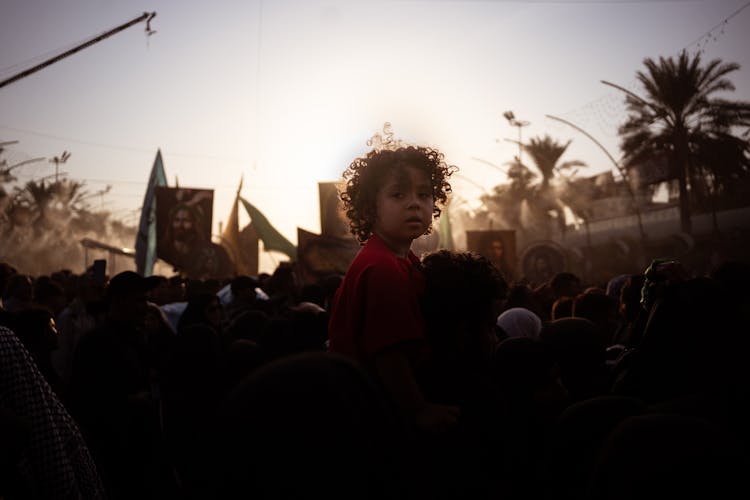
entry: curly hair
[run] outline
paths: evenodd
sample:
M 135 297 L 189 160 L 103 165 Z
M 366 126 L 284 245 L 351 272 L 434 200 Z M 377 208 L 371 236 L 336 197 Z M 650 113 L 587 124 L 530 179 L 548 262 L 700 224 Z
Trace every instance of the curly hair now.
M 462 323 L 467 324 L 470 330 L 476 332 L 484 321 L 494 321 L 493 310 L 494 302 L 507 296 L 508 284 L 494 265 L 484 256 L 471 252 L 457 252 L 446 250 L 439 250 L 422 257 L 422 268 L 425 281 L 425 291 L 421 300 L 421 304 L 429 339 L 435 346 L 444 346 L 453 342 L 450 337 L 455 334 L 456 327 Z
M 437 250 L 422 257 L 422 269 L 425 280 L 424 303 L 427 307 L 426 316 L 438 317 L 440 321 L 445 321 L 448 311 L 455 310 L 461 315 L 470 316 L 483 307 L 497 299 L 506 298 L 508 291 L 508 284 L 500 272 L 485 256 L 472 252 L 458 252 L 446 250 Z
M 340 195 L 349 220 L 350 232 L 363 244 L 371 234 L 376 210 L 376 197 L 379 190 L 383 185 L 388 174 L 394 169 L 410 166 L 424 172 L 429 176 L 432 188 L 433 202 L 433 218 L 437 218 L 441 212 L 440 206 L 446 202 L 451 187 L 447 180 L 450 175 L 456 171 L 457 167 L 445 163 L 443 153 L 428 147 L 407 146 L 396 149 L 376 149 L 369 152 L 366 156 L 355 159 L 344 172 L 343 176 L 346 181 L 346 188 Z M 432 230 L 430 226 L 427 235 Z

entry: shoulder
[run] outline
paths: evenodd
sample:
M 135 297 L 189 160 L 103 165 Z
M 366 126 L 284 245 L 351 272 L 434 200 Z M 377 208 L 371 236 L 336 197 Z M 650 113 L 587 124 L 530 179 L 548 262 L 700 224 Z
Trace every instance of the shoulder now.
M 377 280 L 386 279 L 390 279 L 404 275 L 406 262 L 398 258 L 382 244 L 373 243 L 369 239 L 368 242 L 360 251 L 355 258 L 350 267 L 347 275 L 354 277 L 368 276 L 368 279 L 373 279 Z

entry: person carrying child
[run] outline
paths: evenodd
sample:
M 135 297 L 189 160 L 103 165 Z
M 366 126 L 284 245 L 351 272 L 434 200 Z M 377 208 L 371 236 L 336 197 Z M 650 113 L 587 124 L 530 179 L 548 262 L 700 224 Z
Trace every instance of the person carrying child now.
M 376 149 L 353 161 L 344 173 L 346 187 L 341 196 L 350 225 L 350 230 L 363 246 L 351 264 L 334 298 L 329 325 L 329 349 L 354 358 L 375 376 L 407 422 L 426 432 L 443 432 L 456 424 L 459 412 L 457 407 L 434 404 L 426 401 L 415 379 L 414 368 L 430 355 L 419 301 L 425 287 L 419 260 L 411 250 L 412 240 L 430 232 L 433 217 L 438 217 L 451 189 L 447 179 L 457 168 L 445 163 L 443 154 L 432 148 L 409 146 L 393 149 Z

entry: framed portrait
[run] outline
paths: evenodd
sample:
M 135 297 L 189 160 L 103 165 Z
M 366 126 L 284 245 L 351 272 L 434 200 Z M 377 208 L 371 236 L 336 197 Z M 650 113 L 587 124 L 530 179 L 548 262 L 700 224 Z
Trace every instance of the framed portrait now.
M 516 279 L 516 236 L 514 230 L 474 230 L 466 232 L 467 249 L 480 254 L 490 260 L 494 265 L 508 281 Z
M 155 187 L 156 205 L 157 256 L 176 267 L 183 268 L 188 267 L 189 260 L 195 258 L 197 249 L 211 242 L 211 233 L 213 198 L 213 190 L 205 189 L 162 187 Z
M 542 241 L 532 244 L 525 248 L 521 257 L 521 264 L 524 276 L 527 280 L 533 284 L 539 285 L 546 282 L 559 272 L 565 271 L 567 262 L 565 254 L 560 246 L 555 243 Z

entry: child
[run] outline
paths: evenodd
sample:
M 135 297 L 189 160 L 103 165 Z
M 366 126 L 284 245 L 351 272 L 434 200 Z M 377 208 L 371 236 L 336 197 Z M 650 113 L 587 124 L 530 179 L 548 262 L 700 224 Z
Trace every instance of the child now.
M 352 232 L 364 246 L 356 256 L 334 298 L 329 326 L 330 350 L 353 357 L 376 376 L 405 418 L 420 429 L 430 432 L 441 432 L 456 423 L 458 408 L 427 403 L 415 381 L 414 366 L 429 354 L 419 302 L 424 286 L 418 259 L 410 249 L 413 240 L 430 231 L 432 218 L 440 215 L 439 203 L 444 203 L 451 189 L 447 179 L 456 168 L 444 162 L 442 153 L 429 148 L 408 146 L 393 150 L 387 149 L 373 150 L 364 157 L 355 159 L 343 174 L 347 181 L 346 190 L 341 195 Z

